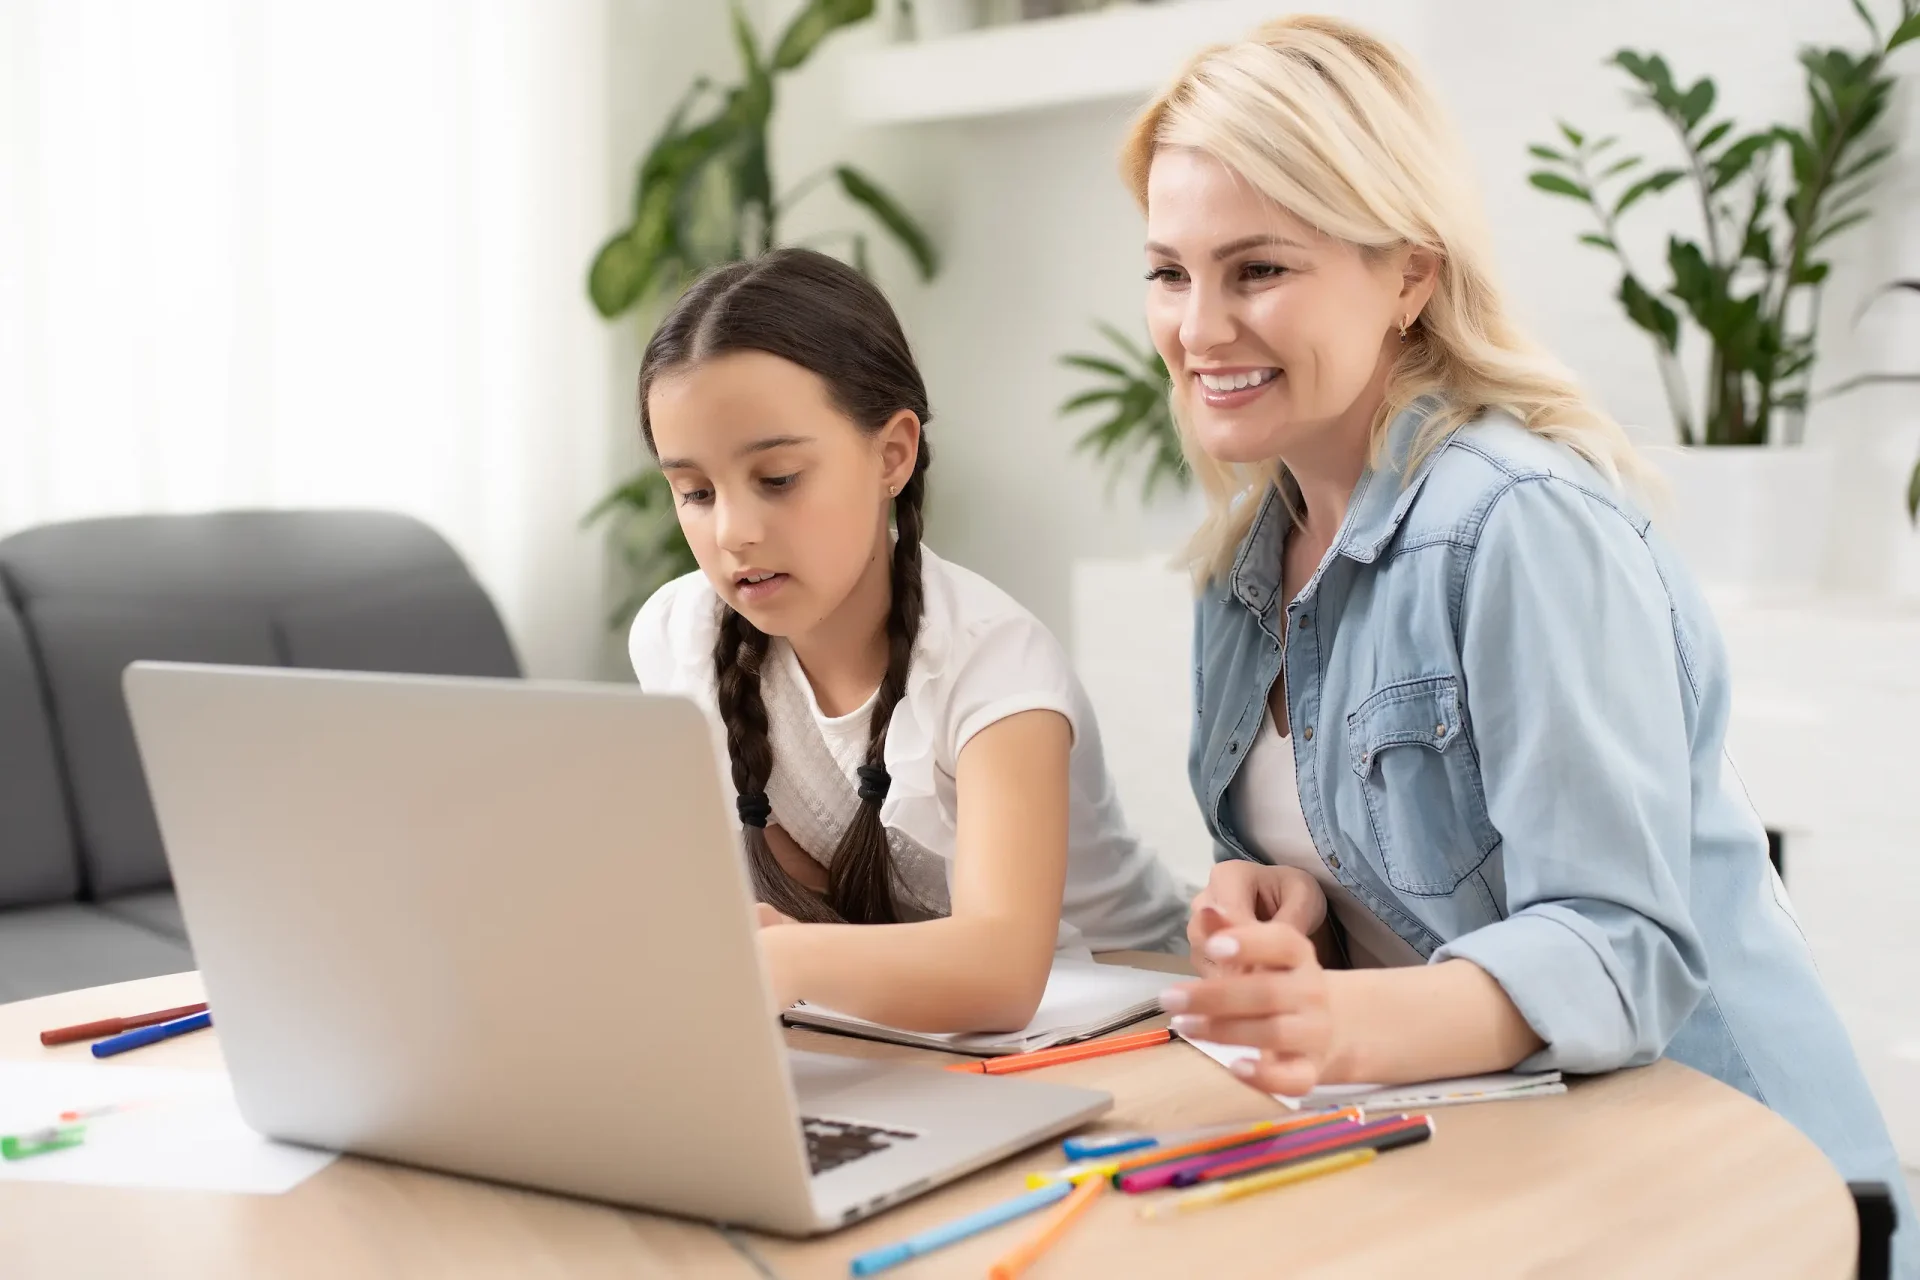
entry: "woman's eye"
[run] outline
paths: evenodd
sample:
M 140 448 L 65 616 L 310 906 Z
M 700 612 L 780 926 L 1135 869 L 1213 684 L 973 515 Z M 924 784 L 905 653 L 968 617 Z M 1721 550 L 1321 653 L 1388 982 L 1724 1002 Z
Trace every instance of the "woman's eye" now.
M 1145 277 L 1149 282 L 1166 283 L 1177 283 L 1183 278 L 1179 269 L 1171 266 L 1162 266 L 1149 271 Z
M 678 496 L 681 505 L 696 505 L 711 501 L 712 493 L 710 489 L 691 489 L 679 491 Z
M 1288 269 L 1278 264 L 1259 262 L 1247 263 L 1243 270 L 1243 274 L 1247 279 L 1255 281 L 1266 281 L 1276 279 L 1287 273 Z
M 762 478 L 762 483 L 766 488 L 778 492 L 791 489 L 797 481 L 798 473 L 793 473 L 785 475 Z

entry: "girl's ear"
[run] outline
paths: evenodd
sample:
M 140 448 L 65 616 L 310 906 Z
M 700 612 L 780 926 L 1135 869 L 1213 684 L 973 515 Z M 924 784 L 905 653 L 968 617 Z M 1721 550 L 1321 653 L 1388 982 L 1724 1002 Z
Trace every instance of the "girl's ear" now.
M 881 462 L 883 486 L 896 492 L 905 487 L 913 474 L 917 463 L 921 434 L 921 422 L 911 409 L 902 409 L 893 416 L 875 437 Z

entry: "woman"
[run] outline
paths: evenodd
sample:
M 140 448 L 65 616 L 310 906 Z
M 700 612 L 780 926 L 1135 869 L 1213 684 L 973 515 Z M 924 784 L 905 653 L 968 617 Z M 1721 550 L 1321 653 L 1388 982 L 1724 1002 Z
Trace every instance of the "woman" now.
M 1264 1090 L 1294 1094 L 1326 1081 L 1407 1082 L 1516 1068 L 1600 1072 L 1671 1056 L 1750 1094 L 1800 1126 L 1848 1177 L 1887 1181 L 1912 1219 L 1890 1139 L 1768 861 L 1763 830 L 1724 759 L 1728 668 L 1709 609 L 1631 496 L 1644 471 L 1625 435 L 1508 318 L 1460 153 L 1406 59 L 1381 42 L 1330 18 L 1292 18 L 1200 55 L 1136 124 L 1122 167 L 1147 216 L 1148 325 L 1172 375 L 1183 440 L 1212 512 L 1193 545 L 1198 583 L 1192 780 L 1221 863 L 1191 912 L 1189 936 L 1204 979 L 1167 993 L 1183 1032 L 1262 1049 L 1242 1074 Z

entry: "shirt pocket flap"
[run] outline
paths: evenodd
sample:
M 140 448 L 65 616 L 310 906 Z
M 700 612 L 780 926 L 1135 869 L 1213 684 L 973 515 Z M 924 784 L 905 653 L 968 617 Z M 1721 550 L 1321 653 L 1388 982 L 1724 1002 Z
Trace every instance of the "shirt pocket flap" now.
M 1379 751 L 1395 746 L 1419 745 L 1442 753 L 1463 736 L 1458 686 L 1455 677 L 1441 676 L 1404 682 L 1380 689 L 1348 716 L 1348 741 L 1351 767 L 1357 776 L 1366 778 Z

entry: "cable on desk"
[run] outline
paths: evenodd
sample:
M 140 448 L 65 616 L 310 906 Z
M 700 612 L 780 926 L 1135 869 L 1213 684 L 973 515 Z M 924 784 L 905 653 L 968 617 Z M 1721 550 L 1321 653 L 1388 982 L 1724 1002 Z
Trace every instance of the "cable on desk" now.
M 779 1274 L 761 1257 L 748 1240 L 735 1229 L 724 1224 L 716 1224 L 715 1229 L 730 1246 L 745 1259 L 764 1280 L 781 1280 Z

